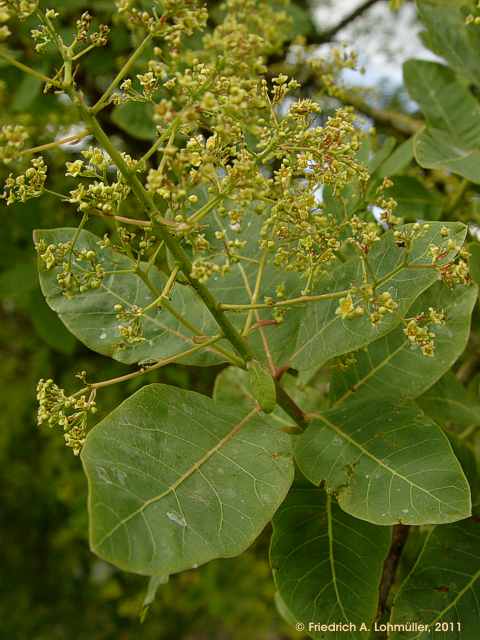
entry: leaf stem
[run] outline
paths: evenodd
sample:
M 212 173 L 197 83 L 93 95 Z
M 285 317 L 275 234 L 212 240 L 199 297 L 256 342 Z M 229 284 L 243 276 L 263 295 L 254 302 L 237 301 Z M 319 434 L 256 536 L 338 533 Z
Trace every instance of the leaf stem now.
M 264 274 L 268 252 L 268 249 L 264 249 L 261 256 L 257 273 L 256 281 L 254 290 L 251 297 L 251 305 L 256 305 L 260 291 L 262 280 Z M 248 334 L 253 321 L 254 315 L 254 309 L 250 309 L 248 313 L 242 333 L 243 336 Z
M 96 114 L 103 108 L 118 85 L 129 72 L 135 63 L 141 55 L 152 39 L 152 34 L 148 34 L 130 57 L 122 67 L 109 86 L 92 108 L 92 114 Z
M 126 224 L 137 226 L 144 228 L 151 228 L 152 225 L 150 221 L 139 219 L 130 218 L 125 216 L 121 216 L 109 214 L 97 210 L 93 210 L 89 212 L 93 215 L 100 217 L 112 219 L 116 221 L 121 223 Z
M 160 360 L 152 365 L 145 367 L 141 367 L 139 370 L 113 378 L 91 384 L 77 392 L 75 396 L 80 395 L 86 391 L 93 389 L 95 390 L 112 385 L 130 380 L 177 361 L 182 358 L 191 355 L 204 348 L 212 345 L 224 337 L 221 335 L 217 335 L 201 343 L 195 345 L 189 349 L 169 357 Z
M 344 291 L 335 292 L 330 294 L 310 295 L 301 296 L 294 298 L 267 303 L 237 304 L 219 304 L 219 308 L 222 310 L 236 312 L 248 312 L 252 310 L 268 309 L 278 307 L 287 307 L 295 305 L 321 301 L 338 299 L 350 293 L 350 290 L 342 290 Z

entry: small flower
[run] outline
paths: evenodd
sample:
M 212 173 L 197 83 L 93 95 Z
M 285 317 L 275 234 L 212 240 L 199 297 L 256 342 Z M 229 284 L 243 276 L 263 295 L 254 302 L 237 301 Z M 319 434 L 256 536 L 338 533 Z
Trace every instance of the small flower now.
M 341 319 L 353 318 L 361 316 L 366 312 L 363 307 L 359 305 L 355 306 L 352 297 L 350 293 L 347 296 L 339 300 L 339 305 L 335 312 L 336 315 L 341 317 Z

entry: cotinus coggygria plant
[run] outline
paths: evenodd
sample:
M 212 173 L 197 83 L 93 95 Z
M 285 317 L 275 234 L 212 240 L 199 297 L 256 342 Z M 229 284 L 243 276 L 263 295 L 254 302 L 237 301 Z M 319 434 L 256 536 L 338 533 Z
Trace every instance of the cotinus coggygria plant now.
M 118 568 L 150 577 L 147 604 L 170 575 L 243 553 L 272 522 L 270 559 L 279 609 L 288 622 L 315 638 L 342 637 L 347 624 L 350 637 L 429 638 L 434 631 L 442 637 L 474 638 L 479 621 L 476 430 L 480 417 L 475 363 L 464 354 L 468 341 L 478 349 L 471 318 L 477 298 L 479 245 L 467 236 L 472 201 L 480 183 L 479 11 L 474 3 L 418 1 L 426 42 L 444 62 L 410 60 L 405 67 L 406 86 L 425 119 L 399 118 L 396 139 L 380 135 L 359 123 L 358 104 L 336 82 L 337 73 L 356 61 L 338 51 L 329 64 L 314 57 L 298 28 L 298 6 L 279 0 L 228 0 L 222 5 L 191 0 L 117 0 L 99 5 L 98 15 L 65 13 L 35 0 L 2 0 L 0 59 L 43 91 L 49 126 L 41 128 L 19 108 L 1 128 L 1 160 L 8 169 L 3 189 L 5 207 L 46 196 L 75 223 L 46 229 L 39 220 L 33 239 L 44 298 L 72 334 L 89 349 L 126 365 L 124 375 L 93 381 L 85 370 L 77 373 L 78 383 L 68 392 L 48 376 L 38 382 L 38 424 L 62 431 L 67 445 L 81 459 L 88 483 L 89 536 L 92 552 Z M 172 363 L 195 367 L 215 377 L 212 396 L 155 382 L 157 370 Z M 105 388 L 138 378 L 137 391 L 95 424 Z M 11 49 L 8 41 L 15 29 L 24 34 Z

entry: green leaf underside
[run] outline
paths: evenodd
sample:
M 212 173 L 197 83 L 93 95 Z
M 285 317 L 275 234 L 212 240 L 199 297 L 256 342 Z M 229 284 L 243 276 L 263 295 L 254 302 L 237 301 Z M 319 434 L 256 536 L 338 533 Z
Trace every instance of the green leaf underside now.
M 81 455 L 89 483 L 90 538 L 92 548 L 99 556 L 125 570 L 148 575 L 167 575 L 194 567 L 215 558 L 236 556 L 247 548 L 270 520 L 287 493 L 293 479 L 293 466 L 289 436 L 275 429 L 270 422 L 253 411 L 248 414 L 195 393 L 161 385 L 148 385 L 129 398 L 90 432 Z
M 432 632 L 405 633 L 399 632 L 392 633 L 391 637 L 396 639 L 405 638 L 411 640 L 431 638 L 435 630 L 435 623 L 444 622 L 452 622 L 454 628 L 443 632 L 441 636 L 457 640 L 477 640 L 480 609 L 480 518 L 473 517 L 460 523 L 433 528 L 428 534 L 421 552 L 411 572 L 404 582 L 395 600 L 392 615 L 392 623 L 401 624 L 415 620 L 433 625 Z M 461 630 L 457 630 L 457 623 L 461 623 Z M 435 635 L 440 636 L 441 627 Z
M 456 141 L 443 131 L 435 129 L 428 129 L 417 134 L 414 143 L 416 160 L 422 167 L 430 169 L 445 169 L 456 173 L 473 182 L 480 183 L 480 139 L 476 143 L 477 147 L 473 148 L 466 147 L 461 141 Z
M 400 315 L 405 315 L 415 299 L 439 278 L 435 270 L 426 268 L 414 268 L 420 265 L 431 265 L 429 247 L 432 243 L 445 248 L 446 243 L 440 232 L 442 224 L 432 222 L 429 231 L 413 242 L 409 262 L 411 267 L 403 266 L 405 255 L 405 249 L 397 247 L 394 241 L 392 232 L 388 232 L 374 245 L 369 254 L 369 263 L 377 279 L 385 278 L 383 284 L 377 288 L 377 293 L 389 291 L 398 304 L 398 313 L 387 314 L 377 327 L 372 325 L 367 315 L 352 319 L 341 319 L 336 313 L 338 306 L 338 299 L 310 304 L 306 307 L 304 319 L 299 327 L 295 350 L 290 357 L 290 363 L 294 368 L 315 370 L 331 358 L 362 347 L 394 329 L 400 322 Z M 321 283 L 321 291 L 339 291 L 349 288 L 353 282 L 361 283 L 362 266 L 360 260 L 354 259 L 337 268 Z M 461 245 L 464 241 L 466 230 L 465 226 L 459 223 L 447 223 L 450 233 L 450 237 Z M 453 258 L 453 254 L 449 254 L 449 261 Z M 407 230 L 412 225 L 404 225 Z
M 270 554 L 275 583 L 281 599 L 289 613 L 298 621 L 304 623 L 307 631 L 310 621 L 320 621 L 325 624 L 332 622 L 351 622 L 360 626 L 362 622 L 370 625 L 376 616 L 378 603 L 379 587 L 384 561 L 389 549 L 391 538 L 391 527 L 379 527 L 353 518 L 341 510 L 323 490 L 306 484 L 295 484 L 273 519 L 273 531 Z M 344 637 L 346 633 L 312 631 L 308 634 L 315 639 Z M 349 632 L 349 637 L 356 639 L 365 638 L 365 632 Z
M 126 346 L 121 343 L 116 315 L 113 308 L 116 303 L 146 306 L 156 298 L 139 277 L 133 273 L 106 276 L 100 288 L 68 299 L 61 293 L 56 280 L 56 269 L 47 271 L 41 261 L 39 267 L 42 290 L 51 308 L 57 312 L 70 331 L 91 349 L 126 363 L 168 357 L 192 346 L 192 333 L 166 311 L 158 308 L 149 311 L 144 321 L 145 342 Z M 264 363 L 269 360 L 279 366 L 288 364 L 300 370 L 317 369 L 330 358 L 360 348 L 392 330 L 400 321 L 399 314 L 388 314 L 376 328 L 366 316 L 343 320 L 336 313 L 339 299 L 313 302 L 290 309 L 284 322 L 276 326 L 267 326 L 253 332 L 249 338 L 252 347 Z M 431 265 L 429 247 L 431 243 L 446 248 L 447 241 L 440 233 L 440 227 L 447 226 L 450 230 L 450 237 L 460 245 L 464 242 L 466 227 L 460 223 L 434 223 L 429 230 L 414 241 L 409 258 L 410 267 L 404 265 L 405 249 L 396 246 L 392 232 L 387 232 L 372 248 L 369 259 L 375 278 L 384 280 L 376 292 L 390 291 L 399 305 L 399 313 L 405 313 L 417 297 L 438 278 L 435 269 L 414 267 Z M 255 283 L 256 266 L 239 264 L 225 278 L 211 278 L 209 286 L 218 300 L 224 303 L 249 304 Z M 207 335 L 213 335 L 219 330 L 215 322 L 191 288 L 177 284 L 170 300 L 174 308 Z M 363 267 L 358 257 L 334 269 L 318 283 L 313 295 L 342 291 L 362 282 Z M 278 282 L 287 280 L 288 295 L 299 295 L 298 278 L 294 273 L 286 278 L 273 265 L 268 265 L 259 299 L 272 294 Z M 100 252 L 100 260 L 107 272 L 133 268 L 134 263 L 127 257 L 108 248 Z M 35 240 L 43 239 L 48 243 L 70 241 L 75 233 L 74 229 L 36 231 Z M 98 249 L 98 237 L 83 230 L 77 239 L 76 248 Z M 209 351 L 187 361 L 208 366 L 222 360 Z M 153 267 L 148 275 L 160 294 L 166 277 Z M 240 330 L 243 326 L 245 314 L 229 313 L 230 318 Z M 255 313 L 255 321 L 271 320 L 271 311 Z M 74 260 L 74 270 L 81 267 Z M 447 259 L 455 257 L 452 250 Z
M 417 299 L 408 315 L 414 316 L 432 307 L 446 312 L 446 325 L 431 327 L 436 334 L 435 343 L 435 355 L 431 358 L 424 356 L 419 349 L 412 347 L 401 326 L 382 338 L 355 353 L 356 362 L 345 371 L 335 373 L 332 382 L 332 397 L 337 405 L 349 399 L 374 401 L 378 398 L 395 400 L 401 398 L 415 398 L 421 395 L 449 369 L 465 349 L 470 331 L 471 314 L 477 298 L 477 286 L 461 286 L 451 289 L 440 283 L 436 283 Z
M 106 275 L 100 287 L 67 299 L 56 282 L 57 269 L 46 270 L 45 265 L 39 260 L 40 285 L 48 304 L 59 316 L 69 330 L 90 349 L 126 364 L 169 357 L 194 346 L 192 340 L 193 332 L 186 328 L 166 310 L 158 307 L 147 312 L 143 321 L 145 341 L 136 344 L 124 345 L 118 327 L 122 322 L 117 319 L 114 304 L 123 304 L 126 309 L 133 304 L 144 307 L 153 302 L 157 297 L 135 272 Z M 218 329 L 211 315 L 189 287 L 177 284 L 171 297 L 171 303 L 178 313 L 196 325 L 207 335 L 215 335 Z M 82 230 L 75 245 L 76 249 L 96 250 L 99 256 L 99 262 L 107 272 L 131 269 L 136 265 L 130 258 L 108 248 L 99 251 L 98 244 L 99 238 L 90 232 Z M 65 229 L 35 231 L 36 242 L 42 239 L 49 243 L 71 242 L 76 229 Z M 188 362 L 198 364 L 213 364 L 221 360 L 210 350 L 189 358 Z M 148 275 L 160 295 L 167 278 L 153 266 Z M 73 272 L 81 272 L 82 265 L 72 260 Z
M 340 507 L 353 516 L 377 524 L 385 525 L 400 523 L 417 525 L 430 523 L 437 524 L 459 520 L 470 515 L 471 503 L 468 483 L 447 439 L 440 429 L 412 403 L 365 402 L 351 402 L 338 409 L 317 416 L 297 441 L 295 456 L 302 473 L 313 483 L 317 485 L 324 481 L 327 491 L 336 493 Z
M 420 165 L 426 168 L 446 169 L 457 173 L 474 182 L 480 182 L 480 171 L 478 167 L 480 158 L 480 107 L 474 97 L 449 68 L 437 63 L 418 60 L 409 60 L 404 67 L 404 76 L 411 97 L 419 103 L 427 121 L 427 128 L 416 135 L 414 141 L 415 156 Z
M 416 400 L 421 409 L 443 426 L 450 427 L 461 427 L 463 429 L 480 425 L 480 403 L 477 398 L 470 396 L 465 388 L 456 377 L 454 373 L 449 372 L 425 393 Z

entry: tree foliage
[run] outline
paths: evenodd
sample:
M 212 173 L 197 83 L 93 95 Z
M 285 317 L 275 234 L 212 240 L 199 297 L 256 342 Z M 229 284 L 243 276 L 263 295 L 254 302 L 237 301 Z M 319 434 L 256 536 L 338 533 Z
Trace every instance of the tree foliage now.
M 0 158 L 7 169 L 2 197 L 13 210 L 35 211 L 41 198 L 56 204 L 62 214 L 33 232 L 41 290 L 51 311 L 36 311 L 32 286 L 28 308 L 40 335 L 61 352 L 72 352 L 72 335 L 92 351 L 136 368 L 93 382 L 88 371 L 77 371 L 78 385 L 70 391 L 46 376 L 37 385 L 38 425 L 62 430 L 67 446 L 80 456 L 88 483 L 89 534 L 92 551 L 118 568 L 150 577 L 146 607 L 170 576 L 213 560 L 240 555 L 272 521 L 271 563 L 280 613 L 315 638 L 328 637 L 309 623 L 333 621 L 358 625 L 353 637 L 364 637 L 360 624 L 397 624 L 393 637 L 405 637 L 402 625 L 414 620 L 473 639 L 479 616 L 470 614 L 480 572 L 473 546 L 477 517 L 478 335 L 471 321 L 478 294 L 479 251 L 475 236 L 479 143 L 477 85 L 479 10 L 474 4 L 417 0 L 425 43 L 444 61 L 409 60 L 404 69 L 406 87 L 420 109 L 422 120 L 373 108 L 342 86 L 341 70 L 355 66 L 355 58 L 334 49 L 330 60 L 308 55 L 313 28 L 304 9 L 287 1 L 230 0 L 207 7 L 195 0 L 120 1 L 99 5 L 94 14 L 35 1 L 1 1 L 1 58 L 8 66 L 4 94 L 21 70 L 25 77 L 8 104 L 8 119 L 0 130 Z M 142 384 L 171 362 L 200 367 L 216 378 L 213 398 L 169 384 Z M 94 425 L 103 395 L 114 385 L 131 381 L 140 388 Z M 424 542 L 408 570 L 406 533 Z M 359 110 L 378 120 L 379 132 L 359 126 Z M 462 579 L 458 580 L 445 548 L 461 555 Z M 29 262 L 4 276 L 31 281 Z

